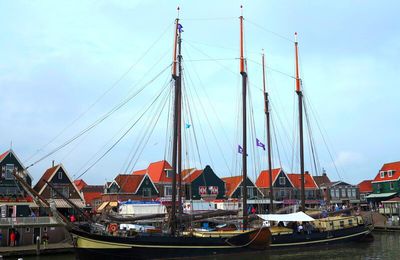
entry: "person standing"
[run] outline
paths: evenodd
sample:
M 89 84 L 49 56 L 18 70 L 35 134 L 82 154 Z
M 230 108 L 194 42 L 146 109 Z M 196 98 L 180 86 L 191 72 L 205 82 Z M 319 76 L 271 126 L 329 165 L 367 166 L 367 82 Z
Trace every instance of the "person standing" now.
M 10 246 L 15 246 L 15 239 L 16 237 L 14 231 L 12 230 L 10 234 Z
M 15 246 L 19 246 L 20 234 L 16 229 L 15 234 Z

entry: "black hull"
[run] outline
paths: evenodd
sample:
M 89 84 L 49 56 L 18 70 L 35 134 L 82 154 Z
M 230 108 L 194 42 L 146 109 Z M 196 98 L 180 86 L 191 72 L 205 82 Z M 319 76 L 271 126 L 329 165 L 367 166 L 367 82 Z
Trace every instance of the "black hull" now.
M 269 229 L 263 227 L 263 229 L 241 234 L 231 238 L 209 238 L 187 237 L 175 237 L 155 234 L 151 235 L 142 235 L 134 237 L 117 237 L 92 234 L 79 230 L 72 230 L 70 231 L 74 238 L 77 258 L 82 260 L 89 259 L 94 259 L 98 260 L 105 259 L 157 259 L 208 256 L 249 252 L 266 250 L 269 244 L 271 235 Z
M 310 234 L 303 233 L 301 234 L 297 233 L 289 234 L 277 235 L 273 235 L 271 239 L 271 243 L 270 247 L 274 249 L 278 248 L 297 247 L 306 247 L 342 243 L 354 241 L 355 242 L 366 240 L 370 236 L 371 228 L 368 226 L 359 226 L 355 227 L 331 231 L 318 232 L 314 232 Z

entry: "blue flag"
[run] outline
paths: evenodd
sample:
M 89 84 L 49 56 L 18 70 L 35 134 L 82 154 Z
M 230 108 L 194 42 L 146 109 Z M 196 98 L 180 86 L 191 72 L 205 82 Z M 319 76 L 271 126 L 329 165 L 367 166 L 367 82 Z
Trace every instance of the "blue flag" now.
M 243 154 L 243 149 L 239 144 L 238 147 L 238 153 Z
M 263 144 L 257 137 L 256 140 L 256 146 L 264 148 L 262 149 L 265 150 L 265 144 Z
M 185 127 L 187 129 L 191 127 L 191 124 L 187 123 L 186 122 Z

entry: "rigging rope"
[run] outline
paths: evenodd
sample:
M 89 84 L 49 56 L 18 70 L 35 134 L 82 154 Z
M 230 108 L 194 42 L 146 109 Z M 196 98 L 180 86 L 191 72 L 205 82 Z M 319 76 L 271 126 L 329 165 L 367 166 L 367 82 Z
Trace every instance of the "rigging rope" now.
M 56 140 L 59 137 L 68 129 L 71 127 L 78 121 L 88 112 L 106 95 L 120 83 L 128 74 L 134 68 L 135 68 L 150 51 L 161 39 L 163 37 L 173 24 L 169 24 L 163 32 L 150 46 L 137 61 L 130 66 L 117 80 L 112 83 L 110 87 L 97 98 L 91 105 L 75 118 L 72 122 L 65 127 L 54 137 L 48 142 L 37 150 L 35 153 L 28 157 L 25 161 L 25 163 L 27 162 L 37 155 L 41 151 Z
M 90 125 L 71 138 L 70 139 L 54 149 L 31 164 L 27 167 L 25 168 L 27 169 L 31 167 L 45 159 L 68 145 L 101 123 L 105 120 L 115 112 L 117 111 L 125 105 L 139 94 L 148 86 L 158 78 L 164 72 L 169 68 L 170 68 L 171 64 L 170 64 L 153 78 L 148 82 L 140 89 L 127 98 L 122 102 L 113 108 L 111 110 L 95 121 Z

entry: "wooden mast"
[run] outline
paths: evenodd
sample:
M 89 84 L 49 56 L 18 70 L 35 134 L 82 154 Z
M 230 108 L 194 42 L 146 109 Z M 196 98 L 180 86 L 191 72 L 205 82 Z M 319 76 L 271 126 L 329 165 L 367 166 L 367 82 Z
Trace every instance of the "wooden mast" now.
M 273 188 L 272 167 L 271 145 L 271 137 L 270 120 L 269 99 L 268 93 L 266 89 L 266 85 L 265 66 L 265 56 L 263 52 L 262 55 L 262 61 L 263 77 L 263 81 L 264 103 L 264 107 L 266 118 L 267 141 L 268 165 L 270 189 L 270 213 L 272 214 L 274 211 L 274 206 L 273 202 L 274 198 Z
M 297 31 L 295 34 L 295 62 L 296 84 L 296 92 L 298 96 L 298 101 L 299 123 L 299 139 L 300 145 L 299 143 L 300 153 L 300 163 L 301 185 L 301 210 L 305 212 L 305 190 L 304 167 L 304 155 L 303 132 L 303 112 L 302 114 L 303 106 L 303 95 L 301 87 L 301 80 L 299 75 L 298 48 Z
M 178 152 L 177 165 L 178 189 L 178 209 L 179 215 L 183 215 L 182 200 L 182 174 L 181 176 L 182 168 L 182 138 L 181 134 L 182 128 L 182 65 L 181 44 L 182 40 L 181 39 L 181 35 L 182 29 L 178 27 L 178 76 L 178 83 L 179 87 L 178 90 L 178 115 L 177 113 L 178 118 L 177 129 L 178 133 L 177 148 Z
M 242 187 L 243 193 L 242 191 L 243 205 L 243 229 L 246 230 L 248 225 L 247 202 L 247 182 L 246 184 L 247 176 L 247 134 L 246 105 L 247 85 L 246 87 L 247 79 L 247 74 L 245 70 L 245 65 L 243 43 L 243 12 L 240 17 L 240 73 L 242 76 L 242 124 L 243 130 L 242 128 L 243 133 L 242 148 L 242 173 L 243 177 L 242 182 Z M 243 11 L 242 5 L 241 9 L 242 13 Z
M 175 81 L 174 96 L 173 124 L 173 141 L 172 148 L 173 146 L 172 155 L 172 190 L 171 203 L 172 203 L 169 222 L 171 235 L 176 235 L 176 206 L 177 184 L 177 170 L 178 140 L 178 124 L 179 126 L 178 118 L 180 105 L 179 103 L 180 81 L 180 75 L 177 74 L 177 64 L 180 68 L 179 59 L 180 54 L 177 55 L 177 50 L 180 51 L 180 39 L 179 18 L 177 18 L 175 22 L 176 26 L 175 25 L 174 46 L 174 51 L 172 73 L 172 77 Z M 178 11 L 179 13 L 179 6 Z

